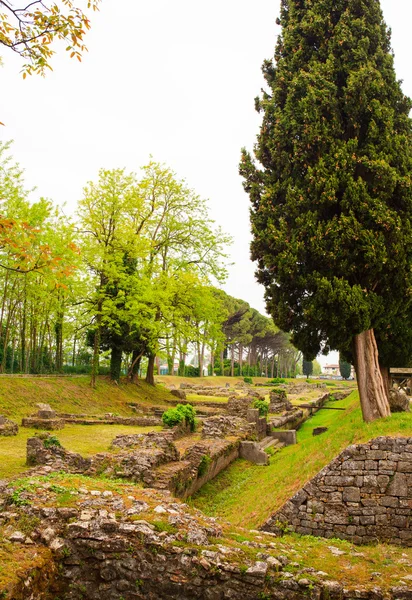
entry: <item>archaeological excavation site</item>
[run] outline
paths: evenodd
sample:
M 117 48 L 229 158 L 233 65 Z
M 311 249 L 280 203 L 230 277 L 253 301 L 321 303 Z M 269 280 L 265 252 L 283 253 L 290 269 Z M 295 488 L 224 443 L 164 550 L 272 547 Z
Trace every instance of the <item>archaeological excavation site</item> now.
M 80 394 L 79 380 L 38 378 L 35 383 L 45 402 L 32 399 L 7 408 L 0 424 L 0 597 L 9 600 L 124 600 L 143 599 L 208 600 L 239 599 L 262 600 L 335 599 L 406 600 L 412 598 L 412 434 L 408 390 L 395 392 L 397 404 L 408 402 L 384 424 L 362 426 L 354 383 L 295 380 L 269 384 L 265 382 L 203 383 L 159 377 L 155 398 L 144 384 L 124 383 L 111 391 L 101 412 L 93 402 L 90 390 L 80 412 L 72 402 L 55 399 L 57 386 L 64 397 L 69 386 Z M 111 384 L 101 380 L 100 397 Z M 22 378 L 14 390 L 21 395 Z

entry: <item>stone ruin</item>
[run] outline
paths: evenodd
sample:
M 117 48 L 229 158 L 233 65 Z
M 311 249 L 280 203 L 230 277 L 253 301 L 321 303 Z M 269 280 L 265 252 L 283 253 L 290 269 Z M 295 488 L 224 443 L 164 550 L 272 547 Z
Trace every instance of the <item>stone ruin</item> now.
M 202 429 L 202 438 L 224 438 L 228 436 L 236 436 L 245 439 L 253 434 L 254 430 L 253 424 L 242 418 L 237 416 L 220 415 L 218 416 L 214 416 L 203 420 Z
M 75 490 L 68 488 L 73 499 L 71 506 L 61 506 L 57 500 L 59 489 L 68 484 L 62 476 L 52 487 L 33 474 L 30 488 L 21 492 L 22 505 L 16 506 L 10 501 L 17 490 L 11 481 L 0 489 L 0 524 L 10 552 L 19 551 L 27 544 L 35 553 L 43 555 L 42 568 L 33 568 L 33 564 L 19 565 L 19 572 L 7 586 L 0 584 L 0 597 L 22 600 L 45 600 L 51 598 L 66 600 L 144 600 L 255 600 L 259 599 L 288 600 L 412 600 L 412 585 L 407 577 L 399 581 L 374 580 L 374 565 L 365 561 L 365 580 L 371 579 L 370 584 L 338 583 L 326 572 L 327 566 L 312 565 L 310 558 L 305 557 L 297 564 L 296 551 L 270 533 L 242 530 L 243 542 L 227 526 L 177 501 L 167 492 L 118 484 L 115 489 L 95 489 L 96 482 L 86 480 Z M 341 557 L 330 552 L 330 563 L 336 569 Z M 403 572 L 407 575 L 409 560 L 403 559 Z M 22 527 L 33 522 L 30 534 Z
M 277 390 L 271 390 L 269 397 L 270 401 L 269 406 L 269 413 L 273 413 L 275 414 L 280 413 L 294 409 L 293 408 L 292 404 L 288 401 L 286 391 L 282 389 Z
M 411 400 L 404 390 L 393 387 L 395 388 L 390 389 L 389 394 L 389 403 L 391 412 L 410 412 L 410 404 Z
M 256 398 L 250 395 L 241 397 L 237 396 L 231 395 L 228 400 L 226 407 L 227 414 L 246 419 L 248 414 L 249 409 L 253 408 L 254 403 Z
M 17 435 L 18 431 L 18 425 L 4 416 L 0 414 L 0 436 L 13 436 Z
M 366 544 L 382 542 L 412 547 L 412 437 L 403 438 L 379 437 L 367 443 L 350 446 L 321 471 L 266 522 L 262 529 L 279 534 L 286 528 L 297 533 L 329 538 L 342 538 L 357 544 Z
M 64 428 L 65 424 L 64 420 L 58 416 L 56 412 L 47 404 L 43 403 L 38 403 L 37 406 L 39 410 L 36 414 L 22 419 L 22 426 L 50 431 L 51 430 L 60 430 Z

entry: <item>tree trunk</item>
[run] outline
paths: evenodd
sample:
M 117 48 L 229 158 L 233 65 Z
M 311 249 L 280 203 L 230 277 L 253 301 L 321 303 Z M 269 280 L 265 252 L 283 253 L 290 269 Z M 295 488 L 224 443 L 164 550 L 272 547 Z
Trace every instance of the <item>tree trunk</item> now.
M 235 360 L 234 355 L 234 344 L 232 344 L 231 349 L 231 377 L 234 377 L 234 364 Z
M 150 385 L 155 386 L 154 373 L 155 357 L 156 359 L 155 355 L 149 355 L 148 359 L 148 363 L 146 377 L 145 381 Z
M 93 353 L 92 363 L 91 380 L 90 384 L 94 389 L 96 386 L 96 381 L 98 373 L 99 367 L 100 340 L 101 336 L 101 326 L 102 316 L 101 314 L 102 304 L 100 301 L 98 305 L 98 310 L 96 319 L 97 325 L 95 332 L 94 338 Z
M 121 371 L 122 355 L 122 350 L 115 346 L 111 348 L 110 371 L 110 379 L 118 383 L 120 382 Z
M 363 418 L 365 422 L 371 422 L 377 419 L 390 416 L 391 415 L 388 398 L 378 362 L 378 350 L 373 329 L 370 329 L 355 336 L 353 341 L 354 359 Z
M 220 361 L 221 371 L 221 375 L 224 376 L 224 352 L 225 351 L 221 350 L 220 355 Z
M 390 368 L 386 367 L 380 366 L 380 370 L 387 398 L 389 398 L 389 392 L 391 385 L 389 369 Z
M 135 383 L 137 381 L 139 372 L 142 355 L 142 353 L 137 350 L 133 350 L 132 357 L 132 363 L 129 372 L 129 376 L 131 380 L 132 383 Z
M 239 346 L 239 376 L 243 377 L 242 376 L 243 360 L 243 346 L 241 343 Z

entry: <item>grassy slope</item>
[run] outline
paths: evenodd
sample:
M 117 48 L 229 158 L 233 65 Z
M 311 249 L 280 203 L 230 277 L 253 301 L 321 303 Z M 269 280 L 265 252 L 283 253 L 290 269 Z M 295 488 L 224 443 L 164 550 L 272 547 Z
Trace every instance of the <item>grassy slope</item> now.
M 59 412 L 102 415 L 107 412 L 128 416 L 134 414 L 128 404 L 132 402 L 141 404 L 160 405 L 164 404 L 167 399 L 173 399 L 168 391 L 160 387 L 154 388 L 142 382 L 138 384 L 122 383 L 117 386 L 104 377 L 99 378 L 96 389 L 90 388 L 90 379 L 87 375 L 83 377 L 14 378 L 8 377 L 0 377 L 0 413 L 10 418 L 18 419 L 36 412 L 36 404 L 40 402 L 48 403 Z
M 298 433 L 298 445 L 287 447 L 273 456 L 268 467 L 260 467 L 243 460 L 238 460 L 211 482 L 202 488 L 189 502 L 210 516 L 221 516 L 234 524 L 247 527 L 258 527 L 289 498 L 345 448 L 349 444 L 367 441 L 380 435 L 412 435 L 412 413 L 397 414 L 388 419 L 381 420 L 371 424 L 363 423 L 359 406 L 358 393 L 354 392 L 346 399 L 332 405 L 346 407 L 346 411 L 320 411 L 304 424 Z M 316 437 L 312 437 L 312 429 L 319 426 L 329 426 L 328 432 Z

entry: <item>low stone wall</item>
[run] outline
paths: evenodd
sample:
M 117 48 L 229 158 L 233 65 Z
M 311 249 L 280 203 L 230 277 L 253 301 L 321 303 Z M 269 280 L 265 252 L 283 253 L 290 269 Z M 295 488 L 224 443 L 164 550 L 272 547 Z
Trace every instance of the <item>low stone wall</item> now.
M 298 533 L 330 538 L 335 537 L 349 540 L 357 544 L 384 542 L 412 547 L 412 438 L 401 438 L 379 437 L 366 444 L 350 446 L 325 468 L 288 502 L 263 526 L 264 530 L 278 533 L 287 528 Z
M 124 417 L 111 415 L 111 416 L 106 415 L 102 417 L 82 415 L 64 414 L 57 415 L 66 423 L 86 425 L 97 425 L 106 424 L 110 425 L 115 424 L 144 427 L 149 426 L 162 426 L 162 421 L 160 418 L 147 416 L 135 417 Z
M 367 586 L 350 584 L 342 585 L 306 562 L 305 566 L 293 563 L 268 535 L 246 532 L 251 541 L 237 542 L 233 536 L 227 536 L 217 521 L 190 509 L 165 493 L 135 488 L 99 491 L 86 484 L 74 492 L 77 503 L 69 507 L 56 507 L 56 494 L 41 482 L 32 481 L 31 490 L 23 492 L 27 505 L 0 512 L 0 522 L 13 531 L 22 516 L 24 522 L 36 520 L 40 524 L 31 532 L 31 544 L 42 550 L 48 548 L 55 565 L 46 565 L 39 575 L 51 580 L 47 596 L 31 584 L 32 569 L 28 572 L 20 589 L 5 590 L 0 583 L 0 597 L 22 600 L 42 600 L 46 598 L 65 600 L 209 600 L 355 600 L 412 600 L 412 588 L 407 583 L 388 585 L 382 590 L 376 581 Z M 12 484 L 5 494 L 13 494 Z M 19 569 L 24 573 L 23 563 Z
M 279 417 L 270 419 L 269 425 L 274 428 L 278 428 L 285 427 L 287 424 L 289 429 L 297 429 L 306 419 L 304 412 L 302 409 L 295 408 L 295 409 L 286 412 Z
M 59 430 L 63 429 L 65 424 L 64 420 L 59 418 L 48 418 L 44 419 L 39 417 L 33 416 L 33 417 L 22 418 L 22 425 L 23 427 L 39 429 L 48 431 Z

